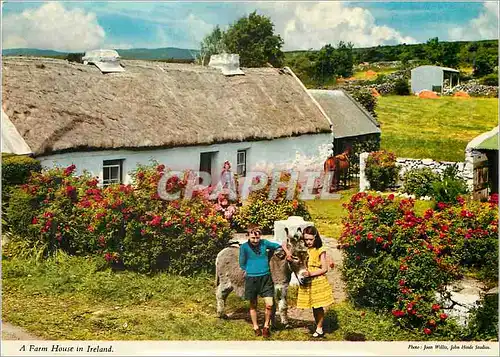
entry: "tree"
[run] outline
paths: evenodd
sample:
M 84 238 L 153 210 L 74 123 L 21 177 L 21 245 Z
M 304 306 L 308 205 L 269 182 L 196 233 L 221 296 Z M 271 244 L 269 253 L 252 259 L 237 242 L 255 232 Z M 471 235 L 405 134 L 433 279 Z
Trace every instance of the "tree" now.
M 206 65 L 208 64 L 211 55 L 220 53 L 227 52 L 227 48 L 224 42 L 224 33 L 217 24 L 216 26 L 212 31 L 212 32 L 206 36 L 204 38 L 200 45 L 200 51 L 198 59 L 199 64 Z
M 494 69 L 498 62 L 498 54 L 493 48 L 493 51 L 481 45 L 477 50 L 475 58 L 474 68 L 473 73 L 474 77 L 481 77 L 491 73 L 495 70 Z
M 431 64 L 433 65 L 437 65 L 441 64 L 444 56 L 444 53 L 443 48 L 439 42 L 438 36 L 430 39 L 426 42 L 425 49 L 426 60 Z
M 318 84 L 323 84 L 335 78 L 336 72 L 336 65 L 334 56 L 335 48 L 331 44 L 327 44 L 321 48 L 317 54 L 317 57 L 313 67 L 314 78 Z
M 336 71 L 337 76 L 341 76 L 345 78 L 352 76 L 353 72 L 353 55 L 352 51 L 353 45 L 352 43 L 345 43 L 342 41 L 340 41 L 334 53 L 333 58 L 336 68 L 335 73 Z
M 447 42 L 441 44 L 443 56 L 441 60 L 441 63 L 445 66 L 452 67 L 456 67 L 459 63 L 459 58 L 458 54 L 460 49 L 460 45 L 458 43 L 454 42 Z
M 274 34 L 274 25 L 269 17 L 258 15 L 255 10 L 247 17 L 242 17 L 229 27 L 224 36 L 224 42 L 229 52 L 239 54 L 241 65 L 245 67 L 263 67 L 267 62 L 276 67 L 280 67 L 284 59 L 284 55 L 281 49 L 284 42 L 280 36 Z

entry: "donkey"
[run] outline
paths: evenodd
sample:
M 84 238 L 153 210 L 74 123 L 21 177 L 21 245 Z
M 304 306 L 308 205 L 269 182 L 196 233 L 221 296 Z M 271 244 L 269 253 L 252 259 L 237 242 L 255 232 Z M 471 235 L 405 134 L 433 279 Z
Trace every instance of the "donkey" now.
M 304 284 L 307 278 L 302 275 L 306 272 L 307 256 L 307 249 L 302 239 L 302 232 L 299 227 L 297 231 L 293 236 L 289 234 L 288 228 L 285 228 L 287 239 L 288 248 L 292 254 L 292 260 L 287 262 L 285 252 L 281 249 L 276 250 L 271 256 L 269 260 L 270 269 L 275 291 L 275 300 L 278 305 L 278 309 L 277 313 L 280 317 L 280 321 L 284 326 L 288 325 L 287 307 L 288 307 L 286 299 L 292 272 L 296 275 L 299 284 Z M 241 297 L 244 295 L 245 281 L 244 272 L 239 265 L 239 244 L 225 248 L 218 253 L 216 260 L 216 287 L 217 315 L 221 318 L 227 318 L 224 312 L 226 299 L 233 290 L 237 296 Z

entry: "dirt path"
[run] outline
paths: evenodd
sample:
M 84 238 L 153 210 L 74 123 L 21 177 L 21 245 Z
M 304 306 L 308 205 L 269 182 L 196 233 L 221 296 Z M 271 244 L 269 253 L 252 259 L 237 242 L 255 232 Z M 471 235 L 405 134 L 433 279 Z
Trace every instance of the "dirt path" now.
M 40 338 L 33 335 L 29 333 L 25 330 L 19 327 L 13 325 L 7 322 L 2 321 L 2 340 L 44 340 Z

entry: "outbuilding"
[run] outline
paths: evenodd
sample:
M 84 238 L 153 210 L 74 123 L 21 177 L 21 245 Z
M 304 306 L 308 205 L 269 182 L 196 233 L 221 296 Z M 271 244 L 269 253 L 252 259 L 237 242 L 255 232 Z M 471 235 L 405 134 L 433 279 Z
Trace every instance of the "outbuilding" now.
M 411 91 L 416 94 L 423 90 L 427 90 L 440 93 L 447 89 L 451 89 L 460 83 L 458 70 L 452 68 L 429 65 L 423 65 L 415 68 L 411 70 Z

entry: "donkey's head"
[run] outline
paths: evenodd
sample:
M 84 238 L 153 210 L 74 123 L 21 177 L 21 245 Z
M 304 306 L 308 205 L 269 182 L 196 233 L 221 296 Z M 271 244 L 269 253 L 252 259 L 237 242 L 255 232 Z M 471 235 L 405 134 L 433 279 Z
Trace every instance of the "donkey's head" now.
M 303 240 L 303 236 L 301 228 L 298 228 L 294 235 L 290 235 L 288 228 L 284 228 L 287 236 L 287 245 L 292 255 L 292 259 L 289 263 L 290 268 L 292 272 L 296 274 L 298 280 L 301 285 L 305 283 L 307 279 L 304 274 L 307 270 L 308 251 Z

